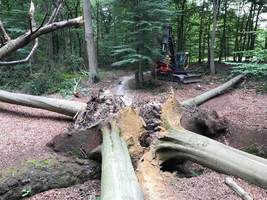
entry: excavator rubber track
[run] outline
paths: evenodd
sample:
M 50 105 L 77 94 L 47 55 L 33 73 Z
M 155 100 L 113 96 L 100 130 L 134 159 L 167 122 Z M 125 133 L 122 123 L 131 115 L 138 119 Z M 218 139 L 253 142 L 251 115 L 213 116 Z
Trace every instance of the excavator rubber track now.
M 196 73 L 177 74 L 169 73 L 168 73 L 152 72 L 152 77 L 153 75 L 154 79 L 162 80 L 166 81 L 177 82 L 185 84 L 196 83 L 201 81 L 201 75 Z
M 177 81 L 177 79 L 181 82 L 185 84 L 187 84 L 199 82 L 201 81 L 201 75 L 199 74 L 188 73 L 186 74 L 174 74 L 172 75 L 174 79 L 176 79 Z

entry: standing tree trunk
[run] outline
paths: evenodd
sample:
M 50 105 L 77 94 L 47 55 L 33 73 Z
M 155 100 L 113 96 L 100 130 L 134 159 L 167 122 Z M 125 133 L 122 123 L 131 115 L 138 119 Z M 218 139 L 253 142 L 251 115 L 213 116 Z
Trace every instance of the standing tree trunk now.
M 184 49 L 184 22 L 185 16 L 186 0 L 184 0 L 182 1 L 181 10 L 181 16 L 178 16 L 177 21 L 177 37 L 178 41 L 177 50 L 179 51 L 183 51 Z
M 258 10 L 256 16 L 256 20 L 255 24 L 254 31 L 252 34 L 251 42 L 250 47 L 251 50 L 254 50 L 255 46 L 256 37 L 256 33 L 258 26 L 259 21 L 259 17 L 261 13 L 263 6 L 261 5 L 259 5 Z
M 99 48 L 100 32 L 100 12 L 101 8 L 100 1 L 98 0 L 96 2 L 96 7 L 97 7 L 96 11 L 96 15 L 97 31 L 97 36 L 96 40 L 97 42 L 96 41 L 97 49 L 97 57 L 99 57 Z
M 217 17 L 219 4 L 219 0 L 214 0 L 213 3 L 213 24 L 211 33 L 210 46 L 210 70 L 212 75 L 214 75 L 216 72 L 214 61 L 214 53 L 215 39 L 216 35 L 217 21 Z
M 224 7 L 224 11 L 225 11 L 223 19 L 223 31 L 221 41 L 221 45 L 219 58 L 219 62 L 223 61 L 222 60 L 222 58 L 223 56 L 226 62 L 227 54 L 227 49 L 226 40 L 227 42 L 226 37 L 226 28 L 227 18 L 228 4 L 228 0 L 225 0 Z
M 198 59 L 198 63 L 201 63 L 202 61 L 202 56 L 203 56 L 202 52 L 202 48 L 203 32 L 203 21 L 204 13 L 205 3 L 204 1 L 201 9 L 200 18 L 199 36 L 199 52 Z
M 86 48 L 90 75 L 90 80 L 92 83 L 96 83 L 98 81 L 97 72 L 97 67 L 98 63 L 97 62 L 97 58 L 95 44 L 93 34 L 93 29 L 91 13 L 91 5 L 90 0 L 83 0 L 83 5 L 84 23 L 85 34 Z

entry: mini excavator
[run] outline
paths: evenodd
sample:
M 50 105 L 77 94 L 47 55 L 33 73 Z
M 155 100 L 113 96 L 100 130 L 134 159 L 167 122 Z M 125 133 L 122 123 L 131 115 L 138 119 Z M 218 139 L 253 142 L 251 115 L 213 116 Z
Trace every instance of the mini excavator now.
M 181 82 L 185 84 L 198 82 L 201 81 L 201 75 L 187 71 L 185 70 L 188 68 L 189 64 L 189 53 L 187 52 L 181 52 L 175 53 L 175 48 L 173 39 L 172 34 L 172 27 L 169 25 L 165 25 L 164 28 L 163 38 L 161 44 L 161 59 L 156 63 L 156 67 L 152 73 L 153 77 L 157 79 Z

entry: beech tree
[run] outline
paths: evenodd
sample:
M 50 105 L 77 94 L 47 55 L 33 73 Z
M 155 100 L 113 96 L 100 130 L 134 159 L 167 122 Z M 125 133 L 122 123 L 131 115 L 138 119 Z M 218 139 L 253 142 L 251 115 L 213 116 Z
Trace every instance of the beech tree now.
M 87 54 L 88 62 L 90 77 L 90 81 L 93 83 L 97 82 L 98 79 L 97 74 L 97 64 L 98 66 L 97 58 L 96 47 L 93 34 L 93 29 L 91 11 L 91 5 L 90 0 L 83 0 L 83 6 L 84 22 L 85 36 L 86 46 L 86 50 Z
M 216 72 L 216 70 L 214 62 L 214 49 L 216 33 L 217 25 L 217 18 L 219 6 L 219 2 L 221 1 L 217 0 L 213 0 L 213 19 L 211 35 L 210 44 L 210 68 L 211 74 L 215 74 Z

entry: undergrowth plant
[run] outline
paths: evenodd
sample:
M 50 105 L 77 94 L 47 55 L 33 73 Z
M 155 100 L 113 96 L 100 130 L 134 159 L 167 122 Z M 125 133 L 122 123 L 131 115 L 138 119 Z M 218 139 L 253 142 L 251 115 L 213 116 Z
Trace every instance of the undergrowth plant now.
M 242 52 L 244 56 L 248 59 L 249 59 L 249 62 L 243 63 L 229 63 L 233 65 L 234 65 L 233 68 L 232 72 L 236 74 L 236 73 L 240 74 L 241 73 L 246 75 L 249 76 L 257 78 L 266 78 L 267 76 L 267 62 L 266 64 L 267 58 L 267 49 L 257 49 L 253 50 L 247 51 Z

